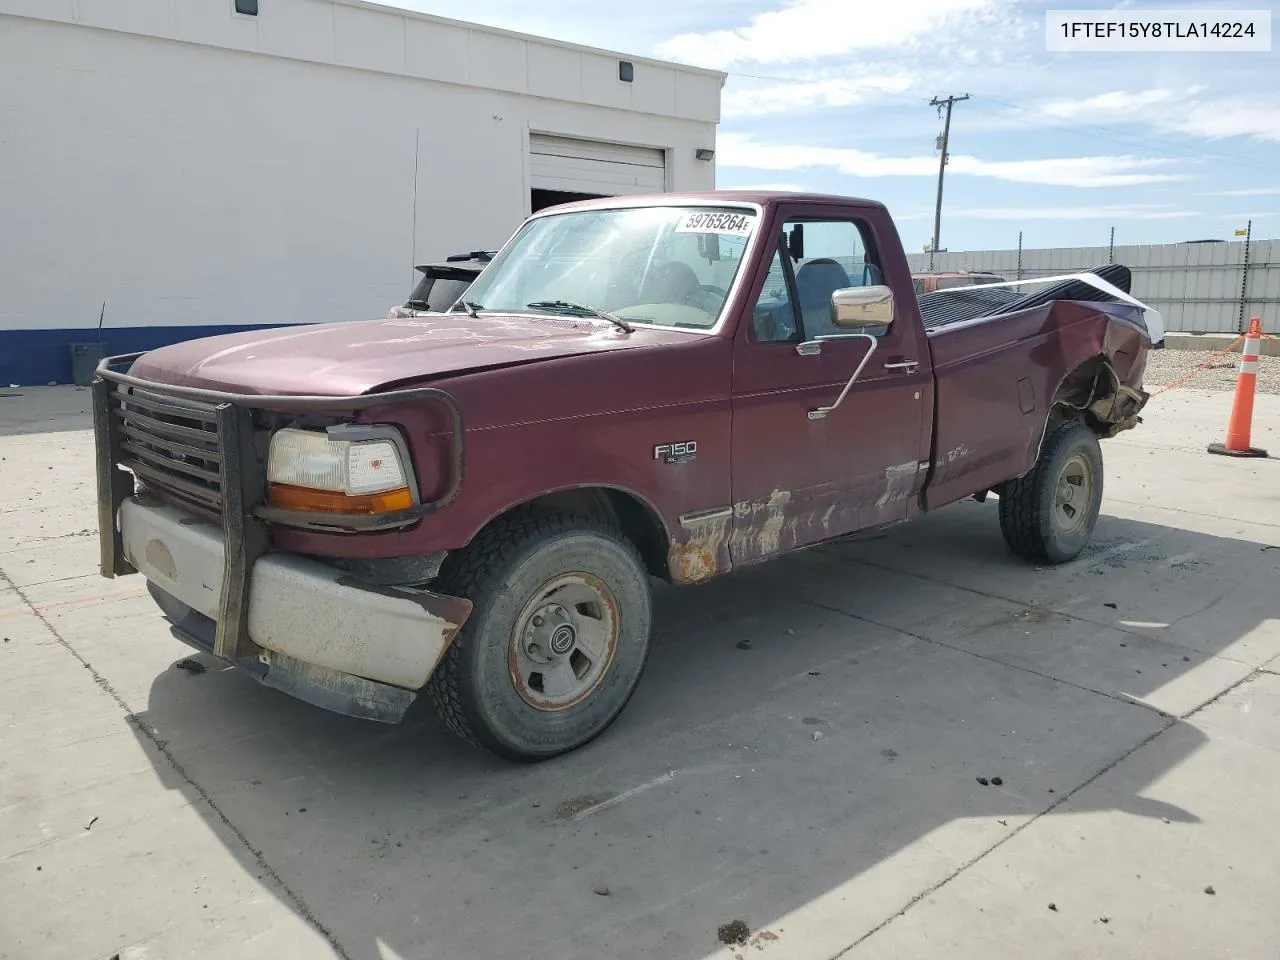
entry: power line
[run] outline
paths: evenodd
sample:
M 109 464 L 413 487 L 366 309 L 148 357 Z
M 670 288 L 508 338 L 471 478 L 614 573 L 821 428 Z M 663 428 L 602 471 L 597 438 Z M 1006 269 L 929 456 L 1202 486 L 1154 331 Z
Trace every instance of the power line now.
M 1083 128 L 1097 130 L 1127 138 L 1126 140 L 1116 140 L 1112 137 L 1096 137 L 1129 146 L 1141 145 L 1163 145 L 1166 151 L 1198 159 L 1205 158 L 1217 158 L 1221 160 L 1255 168 L 1271 171 L 1273 166 L 1234 154 L 1216 150 L 1208 150 L 1192 147 L 1162 138 L 1148 136 L 1097 124 L 1069 121 L 1071 129 Z M 1025 107 L 988 97 L 974 96 L 975 100 L 990 103 L 1023 113 L 1034 112 Z M 1050 129 L 1062 129 L 1062 125 L 1058 125 L 1032 120 L 1025 121 Z
M 1273 165 L 1217 150 L 1204 150 L 1161 138 L 1153 137 L 1096 124 L 1073 122 L 1066 126 L 1023 117 L 1020 121 L 1051 130 L 1060 131 L 1065 128 L 1087 137 L 1128 147 L 1145 146 L 1156 151 L 1197 160 L 1210 159 L 1222 163 L 1271 172 Z M 821 78 L 800 78 L 729 72 L 729 76 L 738 78 L 797 84 L 812 84 L 824 82 Z M 1034 114 L 1032 109 L 993 98 L 974 95 L 972 100 L 992 104 L 1025 114 Z M 931 103 L 922 97 L 871 88 L 868 93 L 902 100 L 918 104 Z M 976 109 L 997 116 L 1001 114 L 974 104 Z
M 929 104 L 938 108 L 940 113 L 945 105 L 945 120 L 943 133 L 940 138 L 941 157 L 940 158 L 933 238 L 930 249 L 930 270 L 933 270 L 933 258 L 940 245 L 940 227 L 945 169 L 947 162 L 953 104 L 970 99 L 969 93 L 959 97 L 949 96 L 944 99 L 934 97 Z

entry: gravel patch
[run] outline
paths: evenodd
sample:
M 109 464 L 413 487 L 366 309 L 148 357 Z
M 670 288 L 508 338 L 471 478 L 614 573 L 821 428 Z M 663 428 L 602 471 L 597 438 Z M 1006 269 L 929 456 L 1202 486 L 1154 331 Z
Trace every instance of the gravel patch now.
M 1202 365 L 1208 365 L 1178 387 L 1194 389 L 1224 391 L 1235 390 L 1241 356 L 1238 352 L 1218 355 L 1215 351 L 1189 351 L 1164 349 L 1149 352 L 1143 386 L 1150 392 L 1155 392 L 1189 375 Z M 1280 357 L 1262 356 L 1260 362 L 1257 390 L 1261 393 L 1280 394 Z

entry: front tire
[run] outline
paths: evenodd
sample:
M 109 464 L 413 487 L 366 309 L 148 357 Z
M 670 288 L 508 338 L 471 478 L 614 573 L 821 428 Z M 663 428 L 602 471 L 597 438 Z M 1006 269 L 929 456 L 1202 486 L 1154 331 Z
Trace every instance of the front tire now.
M 1056 565 L 1076 559 L 1091 539 L 1099 513 L 1103 494 L 1103 459 L 1097 436 L 1088 426 L 1077 420 L 1059 426 L 1047 437 L 1035 466 L 1027 475 L 1004 483 L 999 495 L 999 512 L 1001 531 L 1008 546 L 1016 554 L 1032 563 Z
M 634 546 L 612 525 L 598 518 L 548 511 L 523 513 L 484 530 L 467 549 L 449 557 L 438 581 L 441 592 L 471 598 L 475 609 L 431 678 L 429 689 L 441 718 L 455 735 L 504 757 L 524 761 L 545 760 L 584 745 L 604 731 L 622 711 L 637 686 L 649 652 L 651 601 L 647 571 Z

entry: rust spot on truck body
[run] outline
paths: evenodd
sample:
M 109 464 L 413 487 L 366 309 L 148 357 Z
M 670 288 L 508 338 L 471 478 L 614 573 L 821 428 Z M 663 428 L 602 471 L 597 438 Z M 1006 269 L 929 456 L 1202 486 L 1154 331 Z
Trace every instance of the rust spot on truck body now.
M 673 582 L 686 584 L 703 582 L 728 569 L 728 542 L 732 518 L 727 515 L 702 521 L 693 526 L 688 539 L 681 541 L 673 540 L 668 553 L 668 567 Z

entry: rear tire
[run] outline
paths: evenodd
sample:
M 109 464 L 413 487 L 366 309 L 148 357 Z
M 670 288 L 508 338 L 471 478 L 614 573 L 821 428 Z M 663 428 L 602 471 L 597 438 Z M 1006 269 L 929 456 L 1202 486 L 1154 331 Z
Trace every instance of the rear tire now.
M 1103 492 L 1103 463 L 1100 445 L 1094 432 L 1084 423 L 1073 421 L 1057 427 L 1046 439 L 1036 464 L 1027 475 L 1004 483 L 999 495 L 999 512 L 1001 531 L 1008 546 L 1016 554 L 1032 563 L 1056 565 L 1076 559 L 1091 539 L 1100 509 Z
M 636 549 L 617 529 L 602 519 L 554 511 L 533 511 L 517 515 L 482 532 L 466 549 L 449 557 L 437 582 L 441 592 L 470 598 L 476 607 L 429 681 L 428 688 L 445 726 L 461 738 L 511 760 L 532 761 L 547 759 L 580 747 L 602 733 L 622 711 L 639 682 L 649 651 L 651 604 L 648 573 Z

